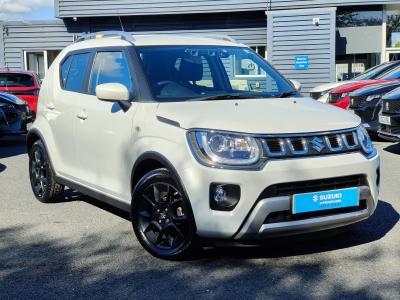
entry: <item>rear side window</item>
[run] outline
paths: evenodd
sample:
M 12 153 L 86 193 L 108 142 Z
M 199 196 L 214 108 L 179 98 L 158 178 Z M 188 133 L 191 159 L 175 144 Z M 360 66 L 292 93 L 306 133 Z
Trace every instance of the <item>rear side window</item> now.
M 95 95 L 96 86 L 101 84 L 108 83 L 119 83 L 123 85 L 132 93 L 133 85 L 132 77 L 129 68 L 127 60 L 124 52 L 120 51 L 111 51 L 109 52 L 98 52 L 95 58 L 90 79 L 89 90 L 89 94 Z
M 34 80 L 32 76 L 28 74 L 8 73 L 0 73 L 0 87 L 31 87 L 35 86 Z
M 67 79 L 68 72 L 73 58 L 73 56 L 69 56 L 66 60 L 65 59 L 61 66 L 61 83 L 63 88 L 65 88 L 66 83 Z
M 78 92 L 82 92 L 83 83 L 89 63 L 90 59 L 90 53 L 84 53 L 80 54 L 74 54 L 69 69 L 66 82 L 65 83 L 65 89 L 69 91 Z

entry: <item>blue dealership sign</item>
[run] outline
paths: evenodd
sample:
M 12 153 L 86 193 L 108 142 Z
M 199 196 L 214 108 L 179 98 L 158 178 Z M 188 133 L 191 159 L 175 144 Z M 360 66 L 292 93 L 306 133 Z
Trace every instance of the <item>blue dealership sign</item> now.
M 319 192 L 300 194 L 294 195 L 292 199 L 292 213 L 295 214 L 302 213 L 306 213 L 325 210 L 336 209 L 358 206 L 359 204 L 359 192 L 358 188 L 349 188 L 345 189 L 341 189 Z
M 298 70 L 308 70 L 309 66 L 309 56 L 303 55 L 301 56 L 295 56 L 295 69 Z

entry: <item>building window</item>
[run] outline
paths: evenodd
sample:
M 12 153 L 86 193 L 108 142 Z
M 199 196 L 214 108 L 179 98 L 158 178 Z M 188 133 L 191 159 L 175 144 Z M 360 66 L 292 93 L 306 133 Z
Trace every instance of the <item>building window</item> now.
M 39 51 L 24 51 L 24 63 L 25 69 L 35 72 L 39 75 L 40 79 L 43 79 L 48 69 L 51 65 L 57 56 L 62 50 L 41 50 Z
M 251 49 L 252 49 L 256 52 L 261 56 L 264 58 L 267 58 L 266 46 L 252 46 Z
M 387 18 L 387 47 L 390 48 L 400 48 L 400 6 L 390 5 L 389 5 L 386 12 Z
M 360 7 L 348 7 L 338 8 L 336 19 L 336 26 L 340 28 L 341 27 L 349 27 L 372 26 L 381 26 L 383 23 L 383 8 L 380 6 L 369 6 L 364 8 Z
M 368 54 L 361 54 L 339 55 L 336 56 L 336 81 L 342 81 L 349 80 L 357 76 L 362 73 L 366 70 L 380 63 L 380 55 L 376 53 L 370 53 Z

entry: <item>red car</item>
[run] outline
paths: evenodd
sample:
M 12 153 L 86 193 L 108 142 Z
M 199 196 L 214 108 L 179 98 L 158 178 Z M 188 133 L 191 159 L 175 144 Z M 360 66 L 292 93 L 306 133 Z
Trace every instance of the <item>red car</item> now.
M 400 80 L 400 67 L 397 67 L 385 73 L 380 76 L 375 80 L 371 80 L 359 81 L 343 85 L 330 91 L 328 99 L 328 103 L 343 109 L 348 109 L 350 102 L 350 98 L 349 94 L 354 91 L 366 86 L 388 82 L 398 80 Z
M 37 74 L 31 71 L 15 70 L 4 69 L 0 71 L 0 92 L 4 92 L 12 94 L 23 100 L 28 103 L 28 105 L 34 116 L 36 114 L 38 98 L 40 87 L 40 80 Z

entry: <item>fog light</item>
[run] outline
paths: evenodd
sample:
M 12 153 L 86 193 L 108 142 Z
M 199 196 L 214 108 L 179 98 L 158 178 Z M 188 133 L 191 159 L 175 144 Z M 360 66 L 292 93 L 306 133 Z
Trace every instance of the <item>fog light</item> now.
M 240 187 L 237 185 L 228 184 L 212 183 L 210 187 L 210 205 L 211 209 L 215 210 L 226 211 L 230 211 L 234 209 L 240 199 Z

